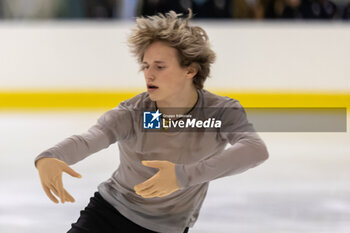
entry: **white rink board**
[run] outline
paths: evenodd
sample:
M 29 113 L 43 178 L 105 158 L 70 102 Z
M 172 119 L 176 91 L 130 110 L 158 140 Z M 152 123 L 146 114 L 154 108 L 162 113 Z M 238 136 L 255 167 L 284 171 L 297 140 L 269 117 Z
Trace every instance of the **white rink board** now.
M 195 21 L 194 25 L 200 25 L 208 32 L 212 46 L 217 54 L 217 60 L 212 69 L 212 78 L 205 84 L 209 88 L 218 88 L 246 90 L 278 90 L 349 91 L 350 87 L 349 71 L 348 67 L 350 59 L 350 24 L 342 22 L 269 22 L 231 22 L 221 21 L 217 23 L 209 21 Z M 144 88 L 143 74 L 138 72 L 139 67 L 129 51 L 127 45 L 127 36 L 134 25 L 130 22 L 74 22 L 70 21 L 60 22 L 26 22 L 0 22 L 1 53 L 0 58 L 0 89 L 121 89 L 127 89 Z

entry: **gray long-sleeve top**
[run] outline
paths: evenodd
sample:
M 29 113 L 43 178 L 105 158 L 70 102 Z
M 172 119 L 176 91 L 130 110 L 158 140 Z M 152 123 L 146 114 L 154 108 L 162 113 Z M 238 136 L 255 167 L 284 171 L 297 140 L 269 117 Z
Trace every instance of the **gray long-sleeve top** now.
M 203 108 L 215 109 L 209 113 L 215 112 L 216 119 L 220 118 L 223 122 L 221 129 L 212 131 L 171 131 L 165 130 L 151 131 L 143 130 L 142 111 L 146 109 L 156 111 L 155 102 L 151 101 L 147 93 L 142 93 L 128 100 L 122 102 L 115 108 L 103 114 L 98 120 L 87 132 L 69 137 L 36 157 L 35 161 L 44 157 L 57 158 L 71 165 L 102 149 L 106 148 L 117 141 L 120 152 L 120 165 L 109 179 L 99 185 L 98 189 L 102 196 L 122 214 L 129 219 L 142 227 L 159 232 L 174 233 L 183 232 L 186 227 L 192 227 L 198 218 L 199 212 L 206 195 L 209 181 L 222 177 L 236 174 L 258 165 L 268 158 L 268 152 L 266 146 L 247 119 L 245 111 L 238 101 L 227 97 L 222 97 L 205 90 L 198 90 L 198 101 L 190 113 L 194 114 L 203 112 Z M 158 169 L 147 167 L 141 164 L 141 160 L 166 160 L 176 164 L 175 169 L 177 179 L 180 189 L 165 197 L 144 198 L 135 193 L 134 186 L 145 181 L 157 173 Z M 233 112 L 229 109 L 241 109 Z M 227 143 L 232 144 L 226 149 Z

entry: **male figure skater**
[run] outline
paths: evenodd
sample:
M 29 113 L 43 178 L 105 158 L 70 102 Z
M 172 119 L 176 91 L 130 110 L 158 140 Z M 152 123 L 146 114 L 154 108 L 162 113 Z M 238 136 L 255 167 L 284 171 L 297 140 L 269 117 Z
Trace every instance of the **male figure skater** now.
M 173 233 L 186 232 L 196 221 L 207 191 L 209 182 L 221 177 L 237 174 L 260 164 L 268 158 L 268 152 L 266 146 L 247 119 L 244 109 L 237 100 L 213 94 L 203 89 L 203 85 L 210 72 L 210 65 L 215 61 L 215 54 L 210 47 L 207 34 L 201 27 L 189 25 L 189 21 L 193 14 L 190 9 L 187 19 L 172 11 L 164 15 L 161 14 L 145 18 L 137 18 L 136 27 L 132 31 L 128 41 L 132 51 L 137 58 L 145 77 L 147 91 L 122 102 L 115 108 L 103 114 L 87 132 L 69 137 L 36 157 L 35 161 L 44 191 L 53 202 L 59 203 L 54 194 L 64 202 L 74 202 L 74 198 L 63 188 L 62 179 L 63 171 L 75 177 L 81 176 L 69 167 L 90 155 L 105 148 L 118 141 L 120 156 L 120 165 L 109 179 L 99 185 L 97 191 L 68 233 L 93 232 L 97 233 L 110 232 L 158 232 Z M 150 109 L 155 120 L 162 115 L 176 115 L 171 120 L 175 122 L 183 119 L 177 115 L 200 115 L 204 108 L 216 109 L 217 116 L 223 121 L 221 127 L 211 131 L 201 130 L 182 130 L 171 131 L 163 129 L 148 131 L 143 123 L 143 109 Z M 227 111 L 232 108 L 241 110 L 237 111 Z M 225 149 L 228 142 L 231 146 Z

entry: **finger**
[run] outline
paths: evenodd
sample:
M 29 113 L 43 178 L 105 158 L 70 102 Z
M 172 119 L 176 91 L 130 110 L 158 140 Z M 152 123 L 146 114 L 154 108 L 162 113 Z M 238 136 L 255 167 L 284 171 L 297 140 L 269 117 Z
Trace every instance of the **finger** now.
M 135 186 L 134 185 L 134 190 L 137 192 L 141 192 L 153 187 L 156 183 L 156 180 L 152 178 L 154 177 L 150 178 L 148 181 L 147 179 L 145 182 L 144 182 Z M 152 180 L 151 179 L 150 181 L 151 178 Z
M 53 193 L 58 197 L 59 197 L 59 194 L 56 188 L 55 188 L 52 184 L 48 186 Z
M 166 161 L 155 160 L 151 161 L 144 161 L 146 160 L 142 161 L 142 164 L 145 166 L 156 168 L 160 169 L 161 168 L 163 167 L 165 162 L 168 162 Z
M 67 201 L 74 202 L 75 202 L 75 199 L 64 189 L 65 196 Z
M 43 189 L 48 197 L 55 203 L 57 204 L 58 202 L 58 200 L 53 196 L 48 187 L 47 187 L 43 185 L 42 184 Z
M 64 191 L 65 201 L 70 202 L 75 202 L 75 200 L 64 188 Z M 52 185 L 51 184 L 50 188 L 54 193 L 56 196 L 59 196 L 59 194 L 55 187 Z
M 136 186 L 135 187 L 134 189 L 136 190 L 134 191 L 141 192 L 145 191 L 151 188 L 156 184 L 152 182 L 153 183 L 146 183 L 144 182 L 140 184 Z
M 157 197 L 158 196 L 160 192 L 159 191 L 155 191 L 151 193 L 146 195 L 142 195 L 142 197 L 146 198 L 150 198 Z
M 80 178 L 82 178 L 82 176 L 67 165 L 65 164 L 62 169 L 62 170 L 73 177 Z
M 60 200 L 61 198 L 61 203 L 64 203 L 65 201 L 64 190 L 62 181 L 62 177 L 59 177 L 56 181 L 55 187 L 59 194 Z
M 146 189 L 156 184 L 159 177 L 159 172 L 156 173 L 156 174 L 147 180 L 142 183 L 139 184 L 134 187 L 135 191 L 141 191 Z
M 152 193 L 157 190 L 154 186 L 152 186 L 148 188 L 137 192 L 139 195 L 148 195 Z
M 166 192 L 162 192 L 158 194 L 158 197 L 164 197 L 169 195 L 171 193 Z

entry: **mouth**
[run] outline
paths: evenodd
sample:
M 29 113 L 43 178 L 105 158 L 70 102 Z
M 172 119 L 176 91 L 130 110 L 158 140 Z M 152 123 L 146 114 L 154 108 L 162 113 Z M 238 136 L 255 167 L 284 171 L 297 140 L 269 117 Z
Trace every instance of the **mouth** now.
M 158 89 L 160 87 L 151 84 L 147 84 L 147 87 L 148 91 L 153 91 Z

